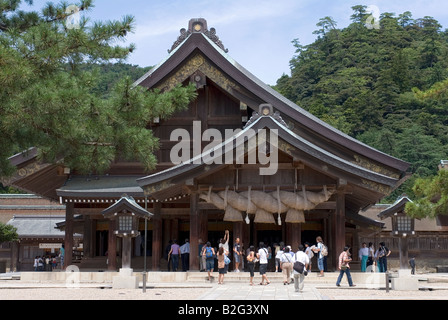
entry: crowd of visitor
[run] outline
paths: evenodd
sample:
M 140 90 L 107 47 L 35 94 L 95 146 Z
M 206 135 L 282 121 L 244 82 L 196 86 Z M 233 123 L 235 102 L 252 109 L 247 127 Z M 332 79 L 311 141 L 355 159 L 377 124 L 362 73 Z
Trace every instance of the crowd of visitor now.
M 323 277 L 327 269 L 327 258 L 329 249 L 323 241 L 322 237 L 318 236 L 314 245 L 307 242 L 298 245 L 298 251 L 294 252 L 290 246 L 281 242 L 268 245 L 261 241 L 257 248 L 251 244 L 245 251 L 239 237 L 233 240 L 233 247 L 229 249 L 229 232 L 227 229 L 222 237 L 215 247 L 210 241 L 204 242 L 200 239 L 198 248 L 199 258 L 199 268 L 201 272 L 207 272 L 208 281 L 214 281 L 213 271 L 218 272 L 218 284 L 223 284 L 225 275 L 228 271 L 238 272 L 245 271 L 250 273 L 249 284 L 254 285 L 255 272 L 258 271 L 261 277 L 259 285 L 267 285 L 271 283 L 268 277 L 268 272 L 282 272 L 284 286 L 294 283 L 296 292 L 303 290 L 304 277 L 311 271 L 315 261 L 317 263 L 318 277 Z M 372 243 L 363 243 L 358 253 L 362 272 L 387 272 L 387 258 L 391 252 L 382 241 L 376 251 Z M 165 257 L 168 261 L 168 270 L 177 271 L 181 260 L 182 271 L 188 271 L 189 265 L 190 245 L 187 238 L 183 245 L 179 246 L 176 239 L 170 242 L 165 251 Z M 339 275 L 336 285 L 339 286 L 344 275 L 346 275 L 350 286 L 354 286 L 350 272 L 350 263 L 352 259 L 351 246 L 346 246 L 338 256 L 337 266 Z

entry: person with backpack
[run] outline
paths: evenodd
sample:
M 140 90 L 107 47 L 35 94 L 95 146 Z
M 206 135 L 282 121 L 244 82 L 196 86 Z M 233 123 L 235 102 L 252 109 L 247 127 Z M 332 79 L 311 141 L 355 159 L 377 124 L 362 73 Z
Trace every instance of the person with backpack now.
M 386 247 L 384 242 L 381 242 L 378 251 L 378 268 L 380 273 L 384 273 L 387 272 L 387 258 L 391 253 L 391 251 Z
M 311 261 L 309 257 L 304 251 L 304 247 L 301 243 L 298 247 L 298 251 L 295 253 L 294 258 L 294 265 L 297 263 L 301 263 L 303 266 L 303 270 L 301 269 L 297 269 L 293 268 L 294 283 L 295 291 L 296 292 L 302 292 L 304 287 L 304 281 L 305 277 L 310 269 L 310 261 Z
M 208 273 L 208 280 L 211 282 L 213 278 L 214 262 L 215 252 L 213 248 L 212 249 L 211 244 L 212 243 L 208 242 L 207 243 L 203 250 L 202 255 L 205 256 L 206 260 L 206 269 Z
M 327 246 L 323 243 L 322 237 L 319 236 L 316 238 L 317 246 L 315 246 L 313 251 L 316 253 L 319 253 L 318 258 L 318 268 L 320 272 L 320 275 L 319 273 L 318 277 L 323 277 L 324 275 L 325 266 L 324 265 L 324 260 L 325 258 L 328 254 L 328 250 Z

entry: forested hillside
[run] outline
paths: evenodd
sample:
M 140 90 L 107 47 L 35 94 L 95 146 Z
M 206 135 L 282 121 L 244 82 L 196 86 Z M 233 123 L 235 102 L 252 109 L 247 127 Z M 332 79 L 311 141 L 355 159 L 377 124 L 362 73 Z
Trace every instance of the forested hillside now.
M 319 36 L 315 42 L 306 46 L 300 45 L 299 38 L 293 41 L 297 54 L 291 59 L 291 76 L 285 75 L 278 80 L 276 89 L 292 101 L 335 127 L 369 145 L 412 164 L 411 169 L 414 175 L 405 185 L 394 193 L 388 200 L 393 200 L 400 193 L 406 192 L 412 195 L 412 185 L 417 177 L 427 177 L 435 174 L 439 161 L 448 157 L 448 30 L 443 31 L 438 21 L 430 17 L 414 18 L 409 11 L 401 14 L 385 13 L 381 14 L 380 29 L 366 27 L 365 23 L 369 15 L 366 11 L 366 6 L 355 6 L 353 8 L 352 22 L 348 27 L 341 29 L 337 28 L 337 22 L 330 17 L 321 18 L 314 33 Z
M 136 81 L 147 72 L 152 68 L 150 67 L 140 67 L 140 66 L 123 63 L 107 63 L 109 64 L 86 65 L 82 66 L 81 70 L 95 73 L 98 80 L 96 84 L 93 89 L 93 93 L 97 94 L 100 97 L 108 97 L 111 93 L 113 88 L 118 82 L 126 77 L 130 77 L 131 81 Z

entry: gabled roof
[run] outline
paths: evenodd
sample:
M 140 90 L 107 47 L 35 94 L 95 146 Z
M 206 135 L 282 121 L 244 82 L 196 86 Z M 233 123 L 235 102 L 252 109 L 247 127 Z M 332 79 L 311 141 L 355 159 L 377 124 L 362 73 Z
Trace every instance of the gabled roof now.
M 230 57 L 225 51 L 206 35 L 203 31 L 197 32 L 193 31 L 185 37 L 179 45 L 172 51 L 168 57 L 142 77 L 134 83 L 148 88 L 155 88 L 168 76 L 174 72 L 182 63 L 186 61 L 195 53 L 199 52 L 202 54 L 227 75 L 231 79 L 256 96 L 265 103 L 271 104 L 284 116 L 288 116 L 316 134 L 354 152 L 379 163 L 399 171 L 404 175 L 410 164 L 379 151 L 347 135 L 336 129 L 314 116 L 280 94 L 269 86 L 264 83 Z
M 74 176 L 67 180 L 64 186 L 56 190 L 57 196 L 64 198 L 112 198 L 118 198 L 125 194 L 134 197 L 144 197 L 143 191 L 140 186 L 136 183 L 136 179 L 141 178 L 141 176 Z
M 120 200 L 106 209 L 101 212 L 106 217 L 110 217 L 114 215 L 119 212 L 126 211 L 135 215 L 141 218 L 145 218 L 149 219 L 154 215 L 149 212 L 136 203 L 136 201 L 131 197 L 127 195 L 123 195 Z
M 393 204 L 388 208 L 384 210 L 378 214 L 378 217 L 383 220 L 392 216 L 397 213 L 402 212 L 404 211 L 405 207 L 408 202 L 413 202 L 406 196 L 402 196 Z
M 225 155 L 225 151 L 234 150 L 242 144 L 247 144 L 247 140 L 237 138 L 240 137 L 251 137 L 256 134 L 262 129 L 277 130 L 279 138 L 294 148 L 293 152 L 300 153 L 301 161 L 307 166 L 320 170 L 323 165 L 326 167 L 326 174 L 336 177 L 342 176 L 350 183 L 357 186 L 368 189 L 373 185 L 380 185 L 393 188 L 398 184 L 398 180 L 367 169 L 356 164 L 340 158 L 328 152 L 306 140 L 290 130 L 277 114 L 268 116 L 258 115 L 253 117 L 246 127 L 235 136 L 223 142 L 219 145 L 188 161 L 169 169 L 137 180 L 137 183 L 150 194 L 156 193 L 160 191 L 175 187 L 201 174 L 208 174 L 226 166 L 226 164 L 219 164 L 218 157 Z M 201 160 L 204 159 L 209 159 L 208 164 Z M 279 143 L 279 148 L 282 148 L 282 143 Z M 217 150 L 223 150 L 220 152 L 212 152 Z M 378 199 L 370 199 L 370 201 L 374 201 Z M 378 189 L 376 194 L 381 193 Z
M 56 228 L 57 224 L 65 221 L 65 216 L 51 215 L 44 216 L 15 216 L 6 224 L 11 225 L 17 228 L 17 232 L 20 238 L 61 238 L 61 239 L 65 237 L 65 232 L 60 230 Z M 80 237 L 80 235 L 76 233 L 75 237 Z

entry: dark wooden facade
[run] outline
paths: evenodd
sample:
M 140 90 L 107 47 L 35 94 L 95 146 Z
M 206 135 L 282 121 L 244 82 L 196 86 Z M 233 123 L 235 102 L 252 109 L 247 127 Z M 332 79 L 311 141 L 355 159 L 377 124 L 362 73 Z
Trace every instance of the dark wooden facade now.
M 163 249 L 170 239 L 191 239 L 190 270 L 198 270 L 198 239 L 216 241 L 227 228 L 231 231 L 231 238 L 240 237 L 245 247 L 263 240 L 272 243 L 282 241 L 296 248 L 301 241 L 314 241 L 317 235 L 321 235 L 331 250 L 330 262 L 334 262 L 345 244 L 351 242 L 361 234 L 382 225 L 358 215 L 358 211 L 374 204 L 394 190 L 406 179 L 409 164 L 380 152 L 351 138 L 311 115 L 260 81 L 231 58 L 213 28 L 209 30 L 205 19 L 191 19 L 188 30 L 181 30 L 181 35 L 171 49 L 169 57 L 135 83 L 149 89 L 169 90 L 179 84 L 196 83 L 198 97 L 185 111 L 175 115 L 170 119 L 149 124 L 160 141 L 160 150 L 156 153 L 159 163 L 156 172 L 146 175 L 139 163 L 115 163 L 107 176 L 82 177 L 59 166 L 38 164 L 32 154 L 12 158 L 19 169 L 18 174 L 7 182 L 12 185 L 66 203 L 66 248 L 71 248 L 73 240 L 71 236 L 76 228 L 84 233 L 84 256 L 93 257 L 98 254 L 98 231 L 105 231 L 108 238 L 107 246 L 110 257 L 115 257 L 117 240 L 113 233 L 114 224 L 104 220 L 100 213 L 126 193 L 154 215 L 150 223 L 152 256 L 152 270 L 159 270 Z M 261 176 L 258 171 L 264 166 L 257 163 L 205 164 L 185 164 L 174 167 L 170 160 L 170 152 L 177 142 L 170 139 L 173 130 L 184 129 L 188 131 L 193 141 L 194 121 L 201 121 L 201 134 L 208 129 L 217 129 L 225 138 L 225 129 L 278 130 L 278 171 L 272 176 Z M 286 223 L 284 214 L 273 214 L 276 224 L 255 224 L 253 215 L 249 215 L 249 224 L 243 221 L 233 222 L 223 221 L 224 212 L 201 198 L 201 194 L 230 190 L 241 192 L 252 190 L 269 193 L 278 190 L 300 193 L 304 190 L 321 192 L 324 187 L 332 191 L 331 198 L 305 213 L 305 223 Z M 272 110 L 266 114 L 260 113 L 260 105 L 272 106 Z M 109 269 L 117 269 L 116 259 L 109 259 Z M 201 142 L 201 151 L 209 142 Z M 78 215 L 82 216 L 80 223 L 74 220 Z

